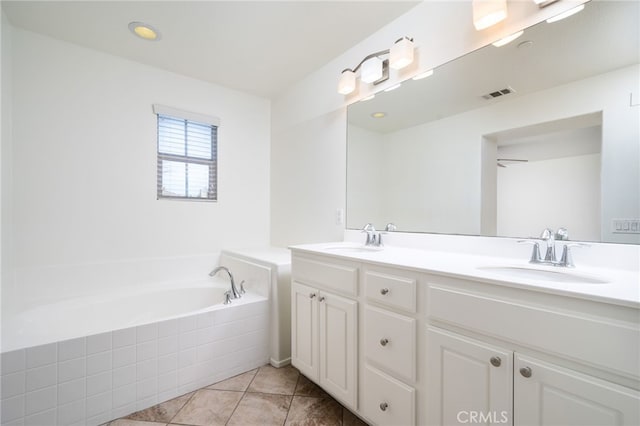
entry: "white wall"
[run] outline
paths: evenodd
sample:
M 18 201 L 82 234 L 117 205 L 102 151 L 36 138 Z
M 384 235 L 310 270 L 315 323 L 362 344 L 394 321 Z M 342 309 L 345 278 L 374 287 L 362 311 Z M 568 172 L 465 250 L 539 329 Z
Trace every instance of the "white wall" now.
M 293 86 L 272 103 L 272 167 L 271 222 L 272 244 L 282 246 L 298 243 L 341 239 L 335 224 L 335 208 L 344 208 L 346 196 L 345 172 L 346 138 L 346 104 L 366 96 L 368 88 L 347 98 L 336 92 L 338 78 L 342 69 L 353 66 L 370 53 L 387 48 L 396 40 L 405 35 L 413 37 L 418 47 L 416 64 L 403 72 L 392 71 L 390 80 L 375 89 L 380 91 L 418 71 L 433 68 L 514 32 L 532 25 L 584 1 L 562 1 L 540 10 L 531 0 L 509 1 L 509 18 L 504 22 L 480 33 L 473 28 L 471 1 L 425 1 Z M 304 185 L 285 184 L 298 178 L 301 170 L 305 171 Z M 308 199 L 307 193 L 317 194 L 305 204 L 299 201 Z M 296 155 L 292 155 L 293 139 L 296 143 Z M 330 121 L 330 126 L 317 126 L 324 121 Z
M 11 161 L 12 155 L 11 142 L 11 107 L 12 101 L 11 74 L 11 38 L 10 25 L 4 13 L 0 13 L 0 62 L 0 83 L 1 87 L 0 120 L 0 201 L 0 283 L 8 282 L 12 274 L 12 256 L 11 243 L 12 235 L 10 199 L 11 195 Z M 0 286 L 0 307 L 4 300 L 2 286 Z
M 13 246 L 2 248 L 13 252 L 17 278 L 13 289 L 23 294 L 38 292 L 38 285 L 46 285 L 46 271 L 65 269 L 72 275 L 81 265 L 114 265 L 111 280 L 116 281 L 123 275 L 118 266 L 126 262 L 129 271 L 139 260 L 144 267 L 176 257 L 207 256 L 212 267 L 220 248 L 263 246 L 269 244 L 269 190 L 270 102 L 266 100 L 14 28 L 12 32 L 13 66 L 13 136 L 9 144 L 3 139 L 3 145 L 13 150 L 13 177 L 12 194 L 3 192 L 2 204 L 12 206 L 13 220 L 9 227 L 14 233 Z M 151 107 L 154 103 L 220 117 L 219 146 L 218 203 L 156 200 L 156 118 Z M 207 269 L 190 272 L 206 277 Z M 60 279 L 60 292 L 64 291 L 64 279 Z M 3 291 L 12 286 L 3 280 Z M 101 276 L 98 280 L 103 286 L 107 280 Z

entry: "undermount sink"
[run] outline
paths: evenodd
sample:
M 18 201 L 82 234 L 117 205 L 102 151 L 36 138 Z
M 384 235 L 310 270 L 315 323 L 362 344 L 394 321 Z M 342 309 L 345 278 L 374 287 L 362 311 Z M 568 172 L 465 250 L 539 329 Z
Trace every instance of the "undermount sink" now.
M 476 269 L 497 274 L 505 277 L 525 279 L 539 281 L 562 283 L 602 284 L 609 282 L 598 277 L 580 274 L 564 270 L 555 270 L 539 269 L 531 267 L 511 266 L 481 266 Z
M 341 252 L 372 252 L 379 251 L 383 250 L 383 247 L 379 246 L 378 247 L 374 246 L 366 246 L 362 244 L 339 244 L 337 245 L 324 247 L 324 249 L 328 251 Z

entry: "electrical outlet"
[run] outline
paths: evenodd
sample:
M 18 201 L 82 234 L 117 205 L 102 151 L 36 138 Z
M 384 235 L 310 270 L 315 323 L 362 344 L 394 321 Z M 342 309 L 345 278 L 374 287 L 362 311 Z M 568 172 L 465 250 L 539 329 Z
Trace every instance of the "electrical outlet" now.
M 336 225 L 343 225 L 344 223 L 344 209 L 340 208 L 337 208 L 335 212 L 335 221 Z

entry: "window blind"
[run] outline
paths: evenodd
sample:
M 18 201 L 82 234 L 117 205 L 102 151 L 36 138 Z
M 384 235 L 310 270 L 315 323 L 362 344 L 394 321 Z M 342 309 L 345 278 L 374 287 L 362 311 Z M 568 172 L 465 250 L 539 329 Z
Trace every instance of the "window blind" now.
M 158 160 L 157 165 L 157 198 L 217 200 L 217 132 L 218 126 L 209 123 L 197 122 L 184 118 L 157 113 Z

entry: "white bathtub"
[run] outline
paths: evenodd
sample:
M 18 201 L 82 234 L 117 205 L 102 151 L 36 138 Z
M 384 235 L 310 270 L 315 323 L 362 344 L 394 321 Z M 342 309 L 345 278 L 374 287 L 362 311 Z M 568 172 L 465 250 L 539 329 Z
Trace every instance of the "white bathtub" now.
M 200 312 L 224 308 L 223 304 L 224 292 L 230 289 L 229 280 L 216 279 L 187 284 L 171 284 L 149 285 L 132 289 L 61 301 L 33 307 L 5 318 L 2 325 L 2 352 L 84 336 L 141 325 Z M 248 293 L 242 299 L 233 301 L 232 306 L 255 301 L 257 295 Z
M 265 364 L 269 361 L 269 300 L 264 296 L 268 291 L 251 291 L 252 285 L 243 297 L 229 305 L 223 305 L 223 293 L 229 289 L 229 281 L 221 278 L 187 284 L 148 285 L 108 294 L 100 294 L 32 307 L 2 319 L 2 416 L 1 425 L 29 425 L 100 424 Z

